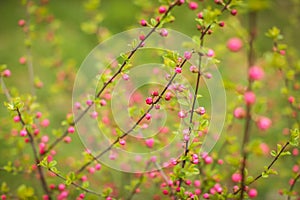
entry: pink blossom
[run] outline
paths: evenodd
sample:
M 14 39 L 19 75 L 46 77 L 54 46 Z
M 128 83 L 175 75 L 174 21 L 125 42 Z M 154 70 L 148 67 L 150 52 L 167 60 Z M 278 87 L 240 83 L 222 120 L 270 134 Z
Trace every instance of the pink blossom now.
M 251 198 L 255 198 L 257 195 L 258 194 L 256 189 L 250 189 L 248 192 L 249 197 Z
M 146 139 L 145 142 L 147 147 L 152 148 L 154 145 L 154 139 L 152 138 L 148 138 L 150 139 Z
M 243 44 L 242 40 L 238 38 L 232 38 L 230 39 L 229 39 L 227 43 L 227 47 L 230 51 L 235 52 L 237 52 L 242 48 Z
M 208 58 L 209 57 L 211 57 L 215 56 L 215 52 L 211 49 L 209 49 L 207 53 Z
M 248 71 L 248 75 L 250 80 L 254 81 L 255 80 L 261 80 L 264 76 L 264 71 L 261 67 L 257 66 L 252 66 Z
M 245 112 L 244 108 L 240 107 L 237 107 L 234 111 L 234 117 L 238 119 L 241 119 L 245 117 L 246 116 L 246 112 Z
M 194 10 L 198 8 L 198 4 L 195 2 L 190 2 L 189 4 L 189 8 L 192 10 Z
M 239 173 L 235 173 L 231 176 L 233 177 L 231 177 L 233 182 L 237 182 L 241 181 L 242 177 Z
M 269 129 L 272 124 L 272 122 L 269 118 L 265 117 L 259 117 L 259 118 L 256 122 L 256 124 L 260 130 L 264 131 L 268 129 Z
M 254 104 L 256 100 L 256 96 L 254 92 L 250 91 L 248 91 L 244 93 L 244 97 L 245 103 L 249 105 Z

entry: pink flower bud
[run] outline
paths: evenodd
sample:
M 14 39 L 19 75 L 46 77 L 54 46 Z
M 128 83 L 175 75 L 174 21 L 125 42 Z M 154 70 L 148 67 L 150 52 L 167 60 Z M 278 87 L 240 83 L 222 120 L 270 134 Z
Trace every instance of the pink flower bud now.
M 162 37 L 167 37 L 168 35 L 168 31 L 165 29 L 161 29 L 160 34 Z
M 154 139 L 152 138 L 148 138 L 150 139 L 146 139 L 145 142 L 147 147 L 152 148 L 154 145 Z
M 27 22 L 23 19 L 21 19 L 18 21 L 18 25 L 21 27 L 23 27 L 26 23 Z
M 147 99 L 146 97 L 146 104 L 150 105 L 154 102 L 153 101 L 152 97 L 148 97 Z
M 264 76 L 264 71 L 261 67 L 257 66 L 252 66 L 251 68 L 250 66 L 248 73 L 249 79 L 253 81 L 256 80 L 261 80 Z
M 184 56 L 186 60 L 187 60 L 191 59 L 192 55 L 192 52 L 186 51 L 185 53 L 184 51 Z
M 159 13 L 162 14 L 166 12 L 167 10 L 168 9 L 164 6 L 160 6 L 158 10 Z
M 20 131 L 20 136 L 25 137 L 27 135 L 27 131 L 24 129 Z
M 198 4 L 195 2 L 190 2 L 189 4 L 189 8 L 192 10 L 196 10 L 198 8 Z
M 238 173 L 234 173 L 231 178 L 232 178 L 232 181 L 235 182 L 240 182 L 242 178 L 242 176 Z
M 72 126 L 71 125 L 68 129 L 68 133 L 74 133 L 75 132 L 75 128 Z
M 151 114 L 149 113 L 148 112 L 145 116 L 146 119 L 149 120 L 151 119 Z
M 126 81 L 129 80 L 129 75 L 127 74 L 123 74 L 122 78 L 124 78 L 122 79 Z
M 246 112 L 245 112 L 244 108 L 240 107 L 237 107 L 234 111 L 234 117 L 238 119 L 241 119 L 245 117 L 246 116 Z
M 255 198 L 257 195 L 258 194 L 256 189 L 250 189 L 248 192 L 249 197 L 251 198 Z
M 124 146 L 126 143 L 127 142 L 123 139 L 120 139 L 119 142 L 120 145 Z
M 186 117 L 186 113 L 184 111 L 180 111 L 178 114 L 178 117 L 181 118 L 185 118 Z
M 230 51 L 235 52 L 241 51 L 239 50 L 243 47 L 243 43 L 241 39 L 237 38 L 232 38 L 230 39 L 229 39 L 227 43 L 227 47 Z
M 249 105 L 254 104 L 256 100 L 256 96 L 254 92 L 250 91 L 248 91 L 244 93 L 244 97 L 245 103 Z
M 237 10 L 236 9 L 232 9 L 231 12 L 231 13 L 233 16 L 237 15 Z
M 178 74 L 182 72 L 182 69 L 180 67 L 176 67 L 175 70 L 176 73 Z
M 142 25 L 143 26 L 147 26 L 147 21 L 143 19 L 140 21 L 141 26 Z
M 64 142 L 66 143 L 70 143 L 71 141 L 71 137 L 67 136 L 65 137 L 64 138 Z
M 209 49 L 207 53 L 208 58 L 209 57 L 211 57 L 215 56 L 215 54 L 213 50 L 211 49 Z
M 17 116 L 14 116 L 13 120 L 15 121 L 13 122 L 20 122 L 20 118 L 17 114 Z
M 259 117 L 259 118 L 256 123 L 257 127 L 261 130 L 264 131 L 268 129 L 269 129 L 272 124 L 272 122 L 269 118 L 265 117 Z
M 25 57 L 20 57 L 19 59 L 19 63 L 23 65 L 26 64 L 27 60 Z
M 193 73 L 197 73 L 198 72 L 198 68 L 194 65 L 191 65 L 190 67 L 190 71 Z
M 8 69 L 7 69 L 3 71 L 2 74 L 4 77 L 10 77 L 11 75 L 11 71 Z
M 102 164 L 97 163 L 95 166 L 96 171 L 97 170 L 100 170 L 102 166 L 100 165 Z

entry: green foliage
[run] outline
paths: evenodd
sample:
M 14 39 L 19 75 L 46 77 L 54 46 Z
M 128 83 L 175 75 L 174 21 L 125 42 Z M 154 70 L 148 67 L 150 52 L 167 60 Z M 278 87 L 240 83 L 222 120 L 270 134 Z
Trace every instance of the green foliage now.
M 66 177 L 65 184 L 67 185 L 71 185 L 77 178 L 74 172 L 70 172 Z
M 23 184 L 19 186 L 17 190 L 17 194 L 19 199 L 22 200 L 35 200 L 38 198 L 35 195 L 34 189 L 31 187 L 29 187 L 27 186 Z
M 264 10 L 270 7 L 271 5 L 271 1 L 269 0 L 249 0 L 247 3 L 249 4 L 247 5 L 249 10 L 252 11 L 259 11 Z
M 10 189 L 7 184 L 6 182 L 2 182 L 1 185 L 1 193 L 7 193 L 11 190 Z
M 272 169 L 268 169 L 267 165 L 266 167 L 265 165 L 264 168 L 265 169 L 262 173 L 261 176 L 262 174 L 262 178 L 267 178 L 270 176 L 268 175 L 274 174 L 272 175 L 277 175 L 278 173 L 276 170 Z
M 298 146 L 299 144 L 299 135 L 300 137 L 299 129 L 292 129 L 294 130 L 290 130 L 290 137 L 289 144 L 293 146 Z
M 20 97 L 15 97 L 17 98 L 12 99 L 12 101 L 8 103 L 9 102 L 4 102 L 5 107 L 9 110 L 12 111 L 21 110 L 23 108 L 24 104 L 24 101 L 23 103 Z
M 280 31 L 281 33 L 280 29 L 274 26 L 273 28 L 272 26 L 271 30 L 270 28 L 266 34 L 266 36 L 270 38 L 274 41 L 276 42 L 283 39 L 283 35 L 281 35 Z

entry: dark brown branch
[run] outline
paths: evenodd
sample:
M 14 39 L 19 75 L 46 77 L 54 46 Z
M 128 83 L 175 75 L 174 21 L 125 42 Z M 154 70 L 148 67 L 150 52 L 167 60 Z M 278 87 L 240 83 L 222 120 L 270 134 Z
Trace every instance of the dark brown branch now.
M 267 171 L 268 170 L 271 169 L 271 168 L 275 163 L 287 147 L 288 147 L 289 143 L 290 142 L 286 142 L 286 143 L 282 148 L 281 150 L 272 161 L 269 165 L 268 164 L 267 170 L 264 171 L 263 173 L 266 173 Z M 259 175 L 253 180 L 249 183 L 246 185 L 248 186 L 252 184 L 262 177 L 262 172 L 260 175 Z M 233 193 L 236 194 L 242 190 L 242 188 L 239 188 L 238 190 Z
M 102 194 L 100 193 L 98 193 L 89 189 L 85 188 L 78 184 L 74 182 L 71 182 L 71 185 L 75 186 L 77 188 L 81 189 L 81 190 L 86 192 L 92 194 L 99 196 L 103 197 L 102 196 Z M 66 181 L 66 178 L 59 174 L 53 171 L 49 168 L 48 170 L 52 173 L 54 174 L 61 179 L 65 181 Z
M 95 98 L 99 98 L 100 96 L 104 91 L 113 81 L 122 71 L 123 69 L 131 58 L 132 58 L 138 49 L 142 47 L 145 41 L 154 33 L 161 23 L 175 6 L 178 4 L 178 1 L 175 1 L 174 3 L 170 5 L 168 9 L 164 14 L 162 17 L 162 19 L 157 22 L 157 23 L 149 32 L 145 37 L 144 39 L 140 41 L 138 45 L 131 51 L 127 58 L 128 59 L 125 59 L 117 72 L 106 82 L 104 84 L 97 94 L 96 93 Z M 52 150 L 59 142 L 63 140 L 63 138 L 69 133 L 67 132 L 69 131 L 65 130 L 63 135 L 56 139 L 49 147 L 45 152 L 45 154 L 46 154 Z M 74 125 L 79 121 L 80 121 L 85 114 L 89 111 L 94 104 L 94 102 L 92 102 L 92 104 L 85 108 L 82 112 L 74 121 L 71 125 L 73 126 Z
M 248 144 L 250 138 L 251 126 L 251 111 L 252 105 L 248 104 L 246 106 L 246 114 L 243 138 L 242 147 L 241 146 L 242 156 L 242 164 L 240 170 L 241 175 L 242 177 L 241 184 L 241 188 L 245 187 L 245 169 L 246 169 L 248 153 L 246 149 L 246 145 Z M 256 12 L 250 12 L 249 17 L 249 43 L 248 64 L 248 69 L 254 64 L 255 60 L 254 41 L 256 37 L 256 31 L 257 26 L 256 23 L 256 19 L 257 17 Z M 248 80 L 248 84 L 247 91 L 251 91 L 252 89 L 252 82 L 249 78 Z M 242 189 L 241 193 L 240 194 L 240 199 L 243 200 L 244 190 Z
M 112 141 L 111 145 L 104 150 L 103 151 L 88 162 L 84 164 L 81 168 L 76 171 L 76 175 L 77 174 L 81 172 L 94 161 L 98 159 L 113 148 L 115 144 L 116 144 L 120 141 L 119 140 L 125 137 L 134 130 L 145 117 L 147 113 L 149 113 L 154 107 L 162 98 L 164 94 L 172 83 L 175 78 L 177 75 L 177 73 L 174 73 L 174 74 L 171 78 L 158 97 L 151 105 L 147 110 L 136 122 L 129 130 L 125 132 L 120 136 L 113 142 Z M 186 58 L 181 64 L 179 67 L 182 68 L 186 62 Z
M 27 132 L 27 136 L 28 134 L 30 144 L 33 151 L 33 155 L 35 160 L 35 163 L 37 167 L 39 176 L 40 176 L 39 179 L 41 181 L 42 187 L 45 193 L 48 195 L 49 199 L 49 200 L 53 199 L 51 198 L 51 194 L 48 188 L 48 186 L 43 172 L 42 168 L 39 164 L 40 162 L 37 150 L 35 145 L 33 136 L 27 128 L 25 128 Z M 16 112 L 17 112 L 20 119 L 20 121 L 23 127 L 26 125 L 22 117 L 21 113 L 19 109 L 17 109 Z
M 298 174 L 294 180 L 293 181 L 292 185 L 290 187 L 289 192 L 292 192 L 294 187 L 298 180 L 299 178 L 300 180 L 300 173 L 298 173 Z M 288 194 L 287 200 L 290 200 L 291 198 L 290 194 L 289 196 Z

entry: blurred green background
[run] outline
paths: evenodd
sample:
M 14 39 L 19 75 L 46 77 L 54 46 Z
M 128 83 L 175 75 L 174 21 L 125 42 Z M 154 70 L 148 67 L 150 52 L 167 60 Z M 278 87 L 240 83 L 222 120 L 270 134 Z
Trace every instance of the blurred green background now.
M 32 51 L 34 71 L 36 76 L 43 82 L 44 88 L 36 90 L 37 99 L 42 105 L 41 109 L 51 121 L 51 126 L 45 130 L 50 132 L 52 128 L 60 127 L 61 121 L 65 119 L 66 113 L 71 112 L 72 96 L 72 88 L 75 74 L 81 63 L 88 54 L 98 43 L 112 35 L 139 26 L 139 20 L 143 18 L 148 19 L 158 14 L 153 8 L 160 4 L 154 0 L 133 0 L 129 1 L 119 0 L 102 0 L 98 8 L 94 11 L 87 12 L 84 5 L 89 1 L 79 0 L 50 0 L 40 11 L 42 16 L 53 16 L 53 21 L 49 25 L 46 21 L 38 22 L 38 16 L 31 16 L 30 18 L 34 25 L 32 33 Z M 4 80 L 9 88 L 17 88 L 21 94 L 30 93 L 27 66 L 19 64 L 19 57 L 26 55 L 26 49 L 24 45 L 25 34 L 18 25 L 18 20 L 27 18 L 25 10 L 20 1 L 12 0 L 0 0 L 0 64 L 5 64 L 12 72 L 12 77 Z M 258 13 L 258 35 L 255 43 L 256 55 L 259 59 L 264 58 L 266 51 L 271 51 L 272 41 L 265 37 L 265 32 L 273 26 L 279 27 L 285 37 L 284 41 L 298 56 L 300 49 L 299 32 L 300 12 L 298 0 L 276 0 L 274 1 L 261 1 L 269 3 L 269 7 Z M 217 29 L 212 36 L 208 36 L 205 45 L 216 50 L 217 57 L 221 62 L 219 68 L 225 81 L 240 85 L 246 85 L 246 46 L 241 53 L 233 54 L 226 49 L 226 41 L 232 37 L 241 37 L 246 40 L 243 28 L 248 26 L 247 9 L 241 8 L 237 17 L 226 15 L 223 19 L 227 19 L 225 28 Z M 18 150 L 10 150 L 12 145 L 24 145 L 23 141 L 9 138 L 12 122 L 7 111 L 2 102 L 6 101 L 5 96 L 0 94 L 0 166 L 5 165 L 9 160 L 14 161 L 23 158 Z M 186 4 L 184 9 L 175 9 L 174 14 L 176 18 L 175 23 L 167 24 L 165 27 L 177 30 L 190 36 L 197 35 L 194 20 L 196 12 L 187 12 L 188 8 Z M 261 199 L 280 199 L 271 188 L 276 184 L 276 188 L 285 187 L 289 178 L 283 175 L 284 179 L 279 176 L 275 176 L 265 181 L 261 180 L 259 192 L 263 194 Z M 262 82 L 270 92 L 262 91 L 258 92 L 263 97 L 274 99 L 280 95 L 280 89 L 284 84 L 282 80 L 278 81 L 278 75 L 275 70 L 267 69 L 269 81 Z M 82 151 L 83 147 L 78 138 L 74 135 L 72 145 L 59 144 L 57 151 L 60 152 L 57 159 L 73 160 L 80 156 L 78 152 Z M 287 127 L 288 122 L 282 119 L 275 121 L 272 133 L 262 135 L 254 133 L 258 138 L 262 139 L 272 147 L 275 147 L 276 143 L 284 139 L 281 133 L 283 127 Z M 13 188 L 20 184 L 19 179 L 24 179 L 23 175 L 17 175 L 13 178 L 8 174 L 0 172 L 0 181 L 6 180 Z M 131 175 L 113 171 L 102 179 L 121 181 L 118 185 Z M 284 99 L 276 101 L 277 107 L 273 105 L 271 110 L 267 108 L 265 114 L 277 118 L 281 105 L 285 103 Z M 99 32 L 93 33 L 93 27 L 88 27 L 88 23 L 93 17 L 95 13 L 99 13 Z M 251 173 L 255 174 L 260 172 L 265 164 L 265 158 L 257 158 Z M 236 101 L 235 92 L 229 87 L 227 97 L 230 112 L 230 105 Z M 278 168 L 284 168 L 285 164 L 292 167 L 292 162 L 288 159 L 278 164 Z M 54 32 L 54 38 L 51 42 L 47 41 L 49 32 Z M 204 0 L 203 5 L 212 5 L 212 1 Z M 32 151 L 27 148 L 19 148 L 26 153 Z M 29 182 L 33 180 L 31 176 L 25 176 Z M 268 88 L 269 82 L 274 82 L 273 86 Z M 240 128 L 241 124 L 237 123 L 236 129 Z M 32 184 L 35 188 L 38 184 Z M 221 146 L 220 142 L 216 148 Z M 61 75 L 64 79 L 60 80 Z

